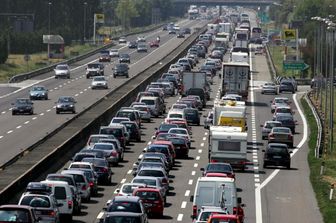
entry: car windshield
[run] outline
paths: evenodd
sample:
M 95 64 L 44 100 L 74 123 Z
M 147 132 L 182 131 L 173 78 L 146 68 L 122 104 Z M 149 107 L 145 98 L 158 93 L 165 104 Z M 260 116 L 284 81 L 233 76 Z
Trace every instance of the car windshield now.
M 289 128 L 273 128 L 272 131 L 274 133 L 291 133 Z
M 68 102 L 73 102 L 73 99 L 69 97 L 61 97 L 63 98 L 59 98 L 59 103 Z
M 16 102 L 18 104 L 26 104 L 30 103 L 30 100 L 28 99 L 17 99 Z
M 115 201 L 109 206 L 108 211 L 109 212 L 116 212 L 120 211 L 121 212 L 128 212 L 141 213 L 142 211 L 140 207 L 139 203 L 126 201 Z
M 126 117 L 131 119 L 132 120 L 136 119 L 135 118 L 135 117 L 133 112 L 122 111 L 117 113 L 117 117 Z
M 83 162 L 87 162 L 91 163 L 96 166 L 106 166 L 106 161 L 103 159 L 89 158 L 85 158 L 81 161 Z
M 158 192 L 146 191 L 140 191 L 136 192 L 135 196 L 137 196 L 141 198 L 141 199 L 150 200 L 155 201 L 153 200 L 157 200 L 159 199 L 159 195 Z
M 33 91 L 43 91 L 46 89 L 44 87 L 38 86 L 37 87 L 33 87 L 32 90 Z
M 179 129 L 171 129 L 169 132 L 169 133 L 182 134 L 186 135 L 187 134 L 187 130 Z
M 94 77 L 93 81 L 105 81 L 105 78 L 101 76 L 97 76 L 99 77 Z
M 207 164 L 206 171 L 209 172 L 222 172 L 226 173 L 228 172 L 232 172 L 232 169 L 230 165 L 226 164 L 209 164 L 208 166 Z
M 30 196 L 24 196 L 20 203 L 20 205 L 27 205 L 33 207 L 38 207 L 49 208 L 51 205 L 49 200 L 50 199 L 44 196 L 32 195 Z
M 69 68 L 65 65 L 59 65 L 55 68 L 58 70 L 66 70 Z
M 140 216 L 107 216 L 109 217 L 105 218 L 104 223 L 140 223 L 142 222 Z
M 185 140 L 182 138 L 169 138 L 169 142 L 170 141 L 174 144 L 184 145 L 185 144 Z
M 140 183 L 152 186 L 156 186 L 156 180 L 152 179 L 135 179 L 134 178 L 133 183 Z
M 150 99 L 145 99 L 141 100 L 141 102 L 146 104 L 147 105 L 155 105 L 155 101 Z
M 7 208 L 9 209 L 1 209 L 0 212 L 0 222 L 23 222 L 27 223 L 31 222 L 30 218 L 29 214 L 30 215 L 28 210 L 25 210 L 21 208 L 17 209 L 11 209 Z
M 100 65 L 98 64 L 88 64 L 88 68 L 99 68 Z
M 167 131 L 168 133 L 169 129 L 174 128 L 176 128 L 177 125 L 173 124 L 163 124 L 165 125 L 160 125 L 159 130 L 162 131 Z
M 288 153 L 287 149 L 284 147 L 271 147 L 266 150 L 270 153 L 274 154 L 278 154 L 283 155 Z
M 92 149 L 99 150 L 112 150 L 114 149 L 113 144 L 95 144 Z
M 112 121 L 112 123 L 119 123 L 123 121 L 130 121 L 129 118 L 113 118 Z
M 140 170 L 140 173 L 139 171 L 138 176 L 147 176 L 160 177 L 164 177 L 164 175 L 162 171 L 156 170 Z

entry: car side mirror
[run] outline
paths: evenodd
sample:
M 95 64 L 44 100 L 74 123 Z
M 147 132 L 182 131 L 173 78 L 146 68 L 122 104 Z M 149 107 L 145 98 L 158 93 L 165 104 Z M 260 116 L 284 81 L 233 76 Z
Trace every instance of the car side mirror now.
M 200 171 L 205 171 L 205 169 L 204 168 L 200 168 Z
M 237 203 L 240 204 L 242 203 L 242 198 L 241 197 L 237 197 Z
M 261 127 L 263 127 L 262 123 L 260 126 Z
M 264 148 L 262 151 L 263 152 L 265 152 Z
M 190 198 L 190 202 L 193 202 L 194 198 L 194 195 L 191 195 Z

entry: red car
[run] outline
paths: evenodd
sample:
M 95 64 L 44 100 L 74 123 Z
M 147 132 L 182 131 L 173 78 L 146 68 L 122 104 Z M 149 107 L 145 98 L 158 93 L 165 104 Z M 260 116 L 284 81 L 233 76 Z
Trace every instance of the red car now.
M 236 215 L 232 215 L 216 214 L 212 214 L 208 220 L 207 223 L 216 223 L 220 222 L 233 223 L 241 223 L 241 221 L 240 221 L 238 216 Z
M 140 197 L 141 200 L 148 212 L 148 214 L 156 214 L 160 216 L 163 216 L 164 206 L 164 200 L 161 194 L 159 189 L 153 188 L 138 188 L 134 190 L 133 195 L 133 196 L 137 196 Z
M 151 144 L 156 145 L 167 145 L 169 146 L 169 150 L 172 155 L 173 159 L 173 162 L 175 162 L 176 155 L 175 148 L 175 147 L 171 141 L 155 140 L 157 141 L 155 141 Z
M 149 43 L 150 47 L 159 47 L 159 41 L 155 40 L 154 40 Z

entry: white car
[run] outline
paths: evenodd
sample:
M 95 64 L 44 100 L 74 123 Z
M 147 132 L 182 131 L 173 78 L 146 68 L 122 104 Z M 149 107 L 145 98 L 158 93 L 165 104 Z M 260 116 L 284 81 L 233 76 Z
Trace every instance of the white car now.
M 126 44 L 127 43 L 126 38 L 127 37 L 120 37 L 119 40 L 119 44 Z
M 138 188 L 142 188 L 146 187 L 146 184 L 140 183 L 126 183 L 122 184 L 122 185 L 120 189 L 116 189 L 117 195 L 120 196 L 132 196 L 134 190 Z
M 55 79 L 60 78 L 65 78 L 70 79 L 70 67 L 66 64 L 60 64 L 56 66 L 54 70 L 55 72 Z
M 191 140 L 191 138 L 187 129 L 183 128 L 172 128 L 167 132 L 170 134 L 174 134 L 180 136 L 181 136 L 186 139 L 190 142 Z
M 97 77 L 93 77 L 91 84 L 91 89 L 97 89 L 101 88 L 104 89 L 108 89 L 108 85 L 107 81 L 104 76 L 95 76 Z
M 220 214 L 229 214 L 227 210 L 220 208 L 222 207 L 208 206 L 202 206 L 201 209 L 201 211 L 198 216 L 195 222 L 196 223 L 207 223 L 209 218 L 213 213 Z
M 277 95 L 279 92 L 278 86 L 275 83 L 271 82 L 267 82 L 262 85 L 261 94 L 273 94 Z
M 144 36 L 140 36 L 138 37 L 137 38 L 137 43 L 144 42 L 146 42 L 146 40 Z
M 110 55 L 110 57 L 119 57 L 119 53 L 118 49 L 110 49 L 109 53 Z

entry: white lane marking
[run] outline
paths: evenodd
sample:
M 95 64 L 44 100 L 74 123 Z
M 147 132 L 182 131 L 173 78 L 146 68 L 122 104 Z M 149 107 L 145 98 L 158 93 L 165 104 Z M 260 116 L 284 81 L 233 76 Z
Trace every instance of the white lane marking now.
M 198 156 L 197 155 L 196 160 L 200 160 L 200 156 Z
M 190 190 L 186 190 L 185 195 L 183 196 L 189 197 L 190 193 Z
M 38 117 L 33 117 L 32 120 L 36 120 L 37 118 Z
M 259 178 L 255 178 L 254 180 L 256 181 L 254 182 L 258 182 L 259 184 L 260 180 Z
M 189 179 L 188 184 L 191 185 L 193 184 L 193 180 L 191 179 Z
M 192 171 L 191 174 L 193 177 L 196 173 L 196 171 Z
M 23 123 L 26 124 L 27 124 L 31 121 L 27 121 L 25 122 Z
M 177 221 L 182 221 L 183 219 L 183 214 L 178 214 L 177 219 Z
M 201 143 L 200 146 L 203 147 L 204 147 L 204 143 Z
M 46 109 L 46 112 L 50 112 L 51 110 L 52 109 L 48 109 L 47 111 Z
M 79 96 L 79 94 L 75 94 L 75 97 Z
M 53 109 L 57 108 L 55 107 L 57 106 L 53 106 Z
M 83 91 L 80 91 L 80 94 L 83 94 Z
M 197 168 L 198 167 L 198 163 L 194 163 L 194 167 Z
M 203 137 L 203 141 L 207 140 L 206 139 L 206 137 Z
M 1 139 L 5 136 L 3 136 L 1 134 L 0 139 Z
M 14 108 L 9 108 L 9 112 L 10 111 Z
M 7 111 L 4 111 L 0 113 L 4 114 L 7 113 L 5 112 Z
M 103 215 L 104 217 L 104 212 L 100 212 L 97 217 L 97 219 L 102 219 Z
M 131 174 L 132 172 L 132 170 L 128 170 L 127 174 Z
M 20 125 L 15 128 L 19 129 L 23 126 Z
M 6 133 L 9 134 L 10 134 L 14 131 L 12 130 L 10 130 Z
M 181 205 L 181 208 L 184 209 L 186 208 L 187 202 L 185 201 L 183 201 Z
M 84 91 L 87 91 L 89 89 L 84 89 Z
M 120 183 L 122 184 L 126 182 L 126 178 L 122 179 Z
M 150 140 L 147 144 L 147 145 L 151 145 L 152 142 Z
M 202 153 L 202 149 L 200 149 L 199 148 L 198 153 Z
M 208 132 L 205 132 L 205 135 L 208 135 Z
M 43 116 L 44 114 L 45 113 L 41 113 L 40 116 Z

